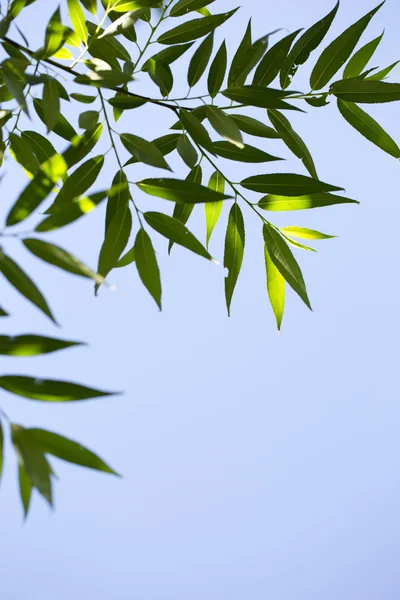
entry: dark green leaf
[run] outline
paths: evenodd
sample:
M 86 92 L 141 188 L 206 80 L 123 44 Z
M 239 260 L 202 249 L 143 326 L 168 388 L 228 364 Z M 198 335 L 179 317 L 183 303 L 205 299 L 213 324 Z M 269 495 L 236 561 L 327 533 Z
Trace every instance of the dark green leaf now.
M 156 167 L 170 170 L 170 169 L 161 152 L 153 143 L 135 135 L 126 133 L 120 136 L 121 141 L 127 150 L 140 162 Z
M 347 102 L 368 103 L 386 103 L 400 100 L 400 84 L 392 83 L 387 83 L 380 81 L 356 79 L 349 79 L 335 82 L 331 87 L 331 92 L 338 98 Z
M 51 157 L 57 153 L 54 147 L 48 139 L 35 131 L 26 130 L 21 133 L 21 139 L 29 142 L 30 146 L 36 157 L 39 164 L 40 165 L 51 158 Z
M 127 207 L 131 199 L 131 196 L 127 176 L 123 170 L 119 170 L 114 177 L 111 188 L 108 193 L 108 198 L 106 214 L 106 218 L 105 231 L 107 231 L 115 215 L 121 207 Z
M 1 419 L 1 415 L 0 417 L 0 482 L 2 476 L 4 460 L 4 437 L 2 424 Z
M 149 195 L 180 203 L 193 204 L 218 201 L 226 199 L 230 197 L 190 181 L 184 181 L 176 179 L 153 179 L 144 179 L 137 184 L 140 189 Z
M 280 137 L 278 133 L 274 129 L 255 119 L 244 115 L 232 114 L 231 117 L 235 122 L 241 131 L 253 136 L 257 137 L 273 139 L 279 139 Z
M 115 97 L 108 100 L 109 104 L 114 107 L 124 110 L 133 109 L 137 108 L 141 106 L 147 102 L 143 99 L 138 97 L 124 95 L 122 94 L 117 94 Z
M 77 101 L 81 103 L 87 104 L 91 104 L 92 103 L 96 100 L 96 96 L 87 95 L 78 93 L 71 93 L 70 96 Z
M 210 33 L 234 15 L 237 9 L 229 12 L 196 19 L 189 21 L 170 30 L 164 33 L 158 38 L 157 42 L 163 44 L 170 45 L 188 42 L 202 37 Z
M 355 104 L 342 101 L 343 100 L 338 99 L 338 108 L 344 119 L 362 135 L 386 152 L 396 158 L 400 158 L 400 149 L 396 143 L 374 119 Z
M 297 71 L 298 67 L 306 62 L 310 55 L 319 45 L 325 37 L 337 13 L 339 6 L 339 0 L 333 10 L 323 18 L 308 29 L 304 33 L 294 45 L 292 49 L 289 53 L 282 66 L 280 74 L 280 82 L 283 89 L 287 88 Z
M 242 104 L 264 108 L 273 108 L 299 111 L 300 109 L 285 102 L 282 98 L 289 97 L 288 93 L 280 90 L 268 88 L 262 86 L 252 85 L 250 86 L 236 87 L 229 88 L 221 93 L 231 100 L 238 102 Z
M 121 268 L 127 266 L 132 263 L 134 262 L 135 258 L 134 247 L 133 247 L 125 253 L 118 261 L 115 266 L 115 268 Z
M 206 246 L 208 247 L 212 234 L 221 214 L 223 206 L 223 201 L 215 201 L 217 202 L 205 203 L 206 229 Z M 219 171 L 215 171 L 211 176 L 208 186 L 210 189 L 218 192 L 224 194 L 225 188 L 225 179 Z
M 400 62 L 400 61 L 396 61 L 387 67 L 379 71 L 374 74 L 366 78 L 369 80 L 382 80 L 387 77 L 390 73 Z
M 375 14 L 383 4 L 383 2 L 367 14 L 354 24 L 347 29 L 338 37 L 328 45 L 319 58 L 312 72 L 310 80 L 310 85 L 313 90 L 318 90 L 322 88 L 326 85 L 349 58 L 357 44 L 362 34 Z
M 216 0 L 179 0 L 172 8 L 170 12 L 170 17 L 178 17 L 183 16 L 193 11 L 197 10 L 206 6 L 214 2 Z
M 204 73 L 206 69 L 210 59 L 212 53 L 214 36 L 213 31 L 205 39 L 201 44 L 194 54 L 189 64 L 188 75 L 188 81 L 189 87 L 193 87 L 200 79 Z
M 285 306 L 285 279 L 272 260 L 266 245 L 264 245 L 264 253 L 267 285 L 267 289 L 271 305 L 276 319 L 278 330 L 280 330 Z
M 33 174 L 37 172 L 39 164 L 36 158 L 29 140 L 21 138 L 12 132 L 9 136 L 9 141 L 11 149 L 16 161 L 24 167 L 28 172 Z
M 240 75 L 243 69 L 242 65 L 245 58 L 252 45 L 252 33 L 251 20 L 249 20 L 245 33 L 233 58 L 230 68 L 228 76 L 228 85 L 229 87 L 233 86 Z
M 213 99 L 219 92 L 222 86 L 225 76 L 227 65 L 227 55 L 226 44 L 224 40 L 212 62 L 209 72 L 208 81 L 208 92 Z
M 82 343 L 73 341 L 68 341 L 36 335 L 32 335 L 9 336 L 1 335 L 0 337 L 0 355 L 17 356 L 23 356 L 23 357 L 40 355 L 54 352 L 71 347 L 82 345 Z
M 9 316 L 9 312 L 8 314 L 1 306 L 0 309 L 0 317 L 5 317 Z
M 189 168 L 193 168 L 196 164 L 198 159 L 198 155 L 196 150 L 191 143 L 188 137 L 184 134 L 180 136 L 178 141 L 177 148 L 178 152 L 182 159 Z
M 180 58 L 186 51 L 192 47 L 193 42 L 189 43 L 175 46 L 171 46 L 166 48 L 154 55 L 149 60 L 144 63 L 142 70 L 147 71 L 151 62 L 148 61 L 152 60 L 156 62 L 162 62 L 166 63 L 170 65 Z
M 215 142 L 213 146 L 216 154 L 221 157 L 231 160 L 243 163 L 260 163 L 283 160 L 281 158 L 271 155 L 260 149 L 249 145 L 247 145 L 240 149 L 227 142 L 219 141 L 221 142 Z
M 229 317 L 232 298 L 240 272 L 243 260 L 245 244 L 245 231 L 243 218 L 241 210 L 238 204 L 234 203 L 230 211 L 229 216 L 225 240 L 224 261 L 224 267 L 228 270 L 228 274 L 225 279 L 225 289 L 226 303 Z
M 161 302 L 162 290 L 161 286 L 160 273 L 151 239 L 145 230 L 142 227 L 137 234 L 134 247 L 135 257 L 135 263 L 141 280 L 161 310 L 162 307 Z
M 19 462 L 26 475 L 29 479 L 32 486 L 36 488 L 43 497 L 52 505 L 52 498 L 51 479 L 52 471 L 41 447 L 31 435 L 29 431 L 18 425 L 11 424 L 12 441 L 19 458 Z
M 348 62 L 345 69 L 344 68 L 343 77 L 344 79 L 357 77 L 363 72 L 378 46 L 383 37 L 383 33 L 376 38 L 359 49 Z
M 179 202 L 175 204 L 173 212 L 173 217 L 179 220 L 181 223 L 186 224 L 190 217 L 193 211 L 195 205 L 191 204 L 179 203 Z M 198 164 L 190 171 L 185 180 L 200 185 L 202 184 L 202 176 L 203 178 L 202 168 L 200 164 Z M 174 243 L 170 241 L 168 249 L 169 255 Z
M 205 148 L 213 154 L 213 147 L 211 139 L 207 131 L 198 118 L 191 112 L 181 109 L 179 112 L 179 116 L 181 123 L 193 140 L 201 146 Z
M 253 85 L 262 86 L 267 86 L 274 81 L 274 80 L 279 73 L 287 57 L 292 44 L 294 40 L 302 29 L 300 29 L 283 38 L 267 51 L 264 57 L 257 67 L 253 80 Z
M 98 271 L 104 278 L 115 267 L 128 242 L 131 233 L 132 225 L 132 218 L 128 202 L 120 205 L 116 211 L 106 231 L 105 238 L 99 256 Z
M 76 132 L 64 116 L 60 114 L 57 122 L 52 131 L 64 139 L 70 141 L 77 135 Z M 35 98 L 33 102 L 35 110 L 42 122 L 46 124 L 45 117 L 42 100 Z
M 24 468 L 20 462 L 18 469 L 19 488 L 21 500 L 23 505 L 24 513 L 25 519 L 29 511 L 32 489 L 32 484 Z
M 104 155 L 98 155 L 88 160 L 78 167 L 65 181 L 52 206 L 48 209 L 47 214 L 51 214 L 54 210 L 62 204 L 70 201 L 84 193 L 89 189 L 96 180 L 101 170 L 104 163 Z
M 262 193 L 291 196 L 297 196 L 309 194 L 315 194 L 321 192 L 338 191 L 343 189 L 306 176 L 289 173 L 271 174 L 259 175 L 247 178 L 240 183 L 244 188 L 255 192 Z
M 147 61 L 147 71 L 149 75 L 153 81 L 159 88 L 161 93 L 164 97 L 168 96 L 172 89 L 174 81 L 172 72 L 170 67 L 167 63 L 160 61 L 155 62 L 152 58 Z
M 220 109 L 214 106 L 209 105 L 206 107 L 207 117 L 211 125 L 219 134 L 230 142 L 230 144 L 235 146 L 240 149 L 244 148 L 242 136 L 238 127 L 233 119 Z
M 66 203 L 54 210 L 54 212 L 46 218 L 37 226 L 35 231 L 40 232 L 45 232 L 54 230 L 74 222 L 76 220 L 92 211 L 95 207 L 107 197 L 107 191 L 103 191 L 84 197 L 77 198 L 70 202 Z
M 43 93 L 43 99 L 42 103 L 44 120 L 48 130 L 49 131 L 53 130 L 58 122 L 60 115 L 60 101 L 59 90 L 57 84 L 55 80 L 50 80 L 44 84 Z
M 64 402 L 77 401 L 107 396 L 115 394 L 117 392 L 107 392 L 101 391 L 74 383 L 64 381 L 40 379 L 26 376 L 12 375 L 5 375 L 0 377 L 0 388 L 16 395 L 30 399 L 48 402 Z
M 24 93 L 24 89 L 26 82 L 24 75 L 15 65 L 12 59 L 3 62 L 1 66 L 2 68 L 2 75 L 3 81 L 10 94 L 14 97 L 21 109 L 23 109 L 26 114 L 29 114 Z
M 345 204 L 352 203 L 359 204 L 359 202 L 345 197 L 332 195 L 331 194 L 322 192 L 322 193 L 313 194 L 295 197 L 291 196 L 271 195 L 266 196 L 259 201 L 258 206 L 264 210 L 275 211 L 284 211 L 301 210 L 325 207 L 340 204 Z
M 63 154 L 63 156 L 67 164 L 69 169 L 78 163 L 90 153 L 101 137 L 103 129 L 102 123 L 94 125 L 96 126 L 86 131 L 81 136 L 76 134 L 72 137 L 70 145 Z
M 90 12 L 95 15 L 97 11 L 97 0 L 80 0 L 84 7 Z

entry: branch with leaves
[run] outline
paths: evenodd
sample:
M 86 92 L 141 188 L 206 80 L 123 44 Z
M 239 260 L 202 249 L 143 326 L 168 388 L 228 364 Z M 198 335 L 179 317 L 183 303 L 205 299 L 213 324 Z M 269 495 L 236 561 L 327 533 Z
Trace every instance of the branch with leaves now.
M 311 308 L 301 269 L 292 249 L 314 250 L 304 243 L 334 237 L 312 229 L 297 226 L 277 227 L 267 214 L 358 203 L 342 195 L 342 187 L 321 181 L 309 149 L 288 118 L 292 111 L 303 112 L 302 106 L 320 109 L 334 100 L 341 116 L 358 132 L 393 158 L 400 159 L 400 147 L 360 105 L 400 101 L 400 84 L 385 81 L 399 61 L 379 70 L 368 65 L 384 34 L 356 49 L 360 39 L 381 3 L 338 36 L 322 51 L 311 72 L 309 92 L 292 91 L 292 79 L 325 39 L 339 8 L 339 1 L 329 13 L 306 30 L 290 33 L 273 42 L 281 30 L 270 32 L 254 41 L 250 22 L 231 60 L 224 39 L 214 46 L 224 24 L 236 16 L 238 8 L 224 13 L 212 12 L 217 0 L 64 0 L 48 21 L 43 46 L 33 50 L 20 25 L 21 14 L 35 10 L 36 0 L 13 0 L 2 13 L 0 36 L 4 57 L 0 65 L 0 162 L 11 156 L 26 174 L 26 184 L 10 208 L 1 233 L 0 271 L 6 281 L 54 322 L 55 317 L 40 289 L 8 252 L 7 238 L 16 237 L 31 254 L 52 266 L 93 281 L 96 292 L 106 284 L 111 271 L 135 265 L 139 278 L 161 310 L 162 304 L 161 277 L 151 233 L 155 232 L 167 239 L 169 253 L 175 243 L 210 261 L 215 261 L 208 247 L 225 203 L 229 205 L 223 263 L 226 269 L 225 292 L 228 315 L 243 262 L 245 249 L 245 215 L 257 215 L 264 247 L 267 290 L 277 324 L 281 328 L 287 285 Z M 107 473 L 115 473 L 104 461 L 80 444 L 49 431 L 21 427 L 0 410 L 0 475 L 3 461 L 3 430 L 8 432 L 17 455 L 20 492 L 25 515 L 28 511 L 33 487 L 51 504 L 54 473 L 49 456 Z M 100 249 L 97 269 L 91 269 L 67 250 L 45 240 L 46 234 L 71 225 L 105 203 L 105 237 Z M 74 402 L 110 394 L 75 383 L 1 374 L 0 388 L 18 396 L 42 402 Z M 139 111 L 148 106 L 174 116 L 170 131 L 150 141 L 131 131 L 117 132 L 117 122 L 128 111 Z M 76 346 L 78 342 L 27 334 L 0 337 L 0 354 L 16 357 L 42 355 Z M 305 173 L 276 173 L 268 166 L 282 159 L 263 145 L 272 145 L 280 141 L 298 158 Z M 185 78 L 189 91 L 184 97 L 172 97 L 175 79 L 172 66 L 191 54 Z M 203 244 L 186 226 L 196 205 L 204 205 L 206 236 Z M 144 164 L 170 173 L 131 182 L 127 174 L 129 166 Z M 254 165 L 262 170 L 237 182 L 229 173 L 230 163 Z M 184 179 L 172 175 L 166 158 L 176 152 L 189 172 Z M 143 211 L 132 189 L 160 200 L 160 211 Z M 96 189 L 97 178 L 107 168 L 116 171 L 107 188 Z M 139 75 L 150 79 L 155 95 L 137 93 Z M 78 115 L 79 134 L 66 115 Z M 93 150 L 103 142 L 107 149 L 93 156 Z M 259 109 L 260 117 L 249 116 L 248 109 Z M 192 91 L 199 84 L 205 84 L 201 94 Z M 7 310 L 0 307 L 0 316 L 7 317 Z M 76 107 L 74 111 L 66 108 L 68 102 Z M 27 233 L 25 221 L 32 225 Z

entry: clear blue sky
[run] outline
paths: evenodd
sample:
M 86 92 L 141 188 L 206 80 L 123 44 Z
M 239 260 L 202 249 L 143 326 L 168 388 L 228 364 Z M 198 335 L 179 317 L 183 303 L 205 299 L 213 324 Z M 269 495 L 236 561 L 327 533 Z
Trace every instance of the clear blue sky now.
M 226 317 L 223 294 L 223 269 L 177 248 L 168 259 L 165 241 L 156 237 L 164 286 L 164 310 L 161 315 L 140 283 L 134 266 L 111 276 L 119 291 L 104 291 L 94 300 L 91 284 L 40 264 L 11 239 L 6 249 L 29 269 L 46 294 L 63 328 L 59 332 L 3 282 L 1 304 L 11 310 L 15 318 L 2 321 L 3 332 L 38 332 L 89 341 L 90 347 L 42 358 L 1 359 L 1 371 L 71 379 L 107 389 L 125 390 L 125 396 L 75 405 L 49 406 L 1 394 L 1 404 L 16 422 L 56 430 L 95 449 L 125 476 L 122 481 L 57 462 L 56 510 L 53 514 L 35 495 L 29 520 L 23 525 L 17 496 L 14 457 L 9 453 L 0 498 L 0 554 L 1 592 L 3 600 L 26 600 L 136 598 L 143 600 L 244 600 L 322 600 L 392 600 L 400 595 L 398 560 L 400 545 L 399 492 L 400 468 L 398 366 L 399 166 L 397 162 L 367 142 L 347 125 L 332 106 L 293 117 L 293 122 L 310 147 L 322 179 L 345 187 L 349 196 L 359 198 L 362 205 L 275 215 L 278 225 L 306 225 L 341 237 L 319 244 L 320 254 L 299 254 L 314 309 L 311 314 L 290 291 L 282 333 L 277 334 L 266 296 L 259 224 L 248 214 L 246 257 L 230 320 Z M 330 10 L 334 2 L 313 0 L 248 1 L 226 30 L 230 50 L 237 45 L 250 14 L 257 37 L 282 25 L 291 31 L 311 24 Z M 51 238 L 94 266 L 103 230 L 101 210 Z M 363 39 L 367 41 L 387 30 L 376 57 L 382 67 L 400 58 L 398 39 L 399 7 L 396 0 L 387 0 Z M 153 137 L 162 133 L 173 120 L 165 111 L 141 109 L 122 118 L 118 129 Z M 344 0 L 329 40 L 375 5 L 371 0 Z M 398 103 L 370 109 L 399 143 L 400 124 Z M 3 216 L 21 187 L 21 171 L 9 165 L 9 176 L 1 183 Z M 280 169 L 303 172 L 301 166 L 278 141 L 264 146 L 288 159 Z M 211 244 L 215 257 L 222 258 L 223 219 Z M 192 231 L 204 236 L 203 211 L 197 210 L 191 222 Z M 306 68 L 293 87 L 306 90 Z M 131 166 L 130 177 L 140 179 L 147 170 Z M 40 9 L 34 5 L 26 22 L 32 27 Z M 221 11 L 234 7 L 232 0 L 218 0 Z M 238 178 L 255 170 L 236 166 Z M 102 177 L 108 183 L 116 170 L 113 165 Z M 154 204 L 142 195 L 140 205 Z M 175 161 L 178 174 L 185 174 Z

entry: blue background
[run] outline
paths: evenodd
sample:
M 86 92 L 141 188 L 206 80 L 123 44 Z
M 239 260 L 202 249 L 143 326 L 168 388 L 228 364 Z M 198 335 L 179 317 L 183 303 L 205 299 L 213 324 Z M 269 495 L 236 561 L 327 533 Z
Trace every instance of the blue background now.
M 70 379 L 103 388 L 125 390 L 124 396 L 72 405 L 50 406 L 1 394 L 1 405 L 14 421 L 30 426 L 42 426 L 86 443 L 125 476 L 120 480 L 53 461 L 60 480 L 56 485 L 56 509 L 54 513 L 35 495 L 28 523 L 22 523 L 16 485 L 16 461 L 9 448 L 0 498 L 0 554 L 1 596 L 6 600 L 139 598 L 143 600 L 295 599 L 354 600 L 395 599 L 400 594 L 399 435 L 398 265 L 399 261 L 399 164 L 362 138 L 341 118 L 333 102 L 328 108 L 289 116 L 311 150 L 321 179 L 345 187 L 348 196 L 360 199 L 362 204 L 271 216 L 278 225 L 303 225 L 341 236 L 333 241 L 319 242 L 320 254 L 297 252 L 315 312 L 311 313 L 290 290 L 282 332 L 277 334 L 266 294 L 260 225 L 246 209 L 247 233 L 246 256 L 230 319 L 226 316 L 223 293 L 224 270 L 177 247 L 168 259 L 165 241 L 154 234 L 164 285 L 164 310 L 161 314 L 139 281 L 134 264 L 110 276 L 118 291 L 103 290 L 96 300 L 90 283 L 43 264 L 22 249 L 19 240 L 7 239 L 3 246 L 31 273 L 46 295 L 64 329 L 60 332 L 4 282 L 0 301 L 16 318 L 1 321 L 4 333 L 36 332 L 89 341 L 91 346 L 40 358 L 19 359 L 1 358 L 1 372 Z M 231 55 L 241 38 L 248 18 L 252 15 L 255 38 L 283 25 L 290 31 L 313 24 L 333 7 L 327 0 L 283 0 L 278 3 L 249 0 L 224 29 Z M 104 210 L 100 208 L 76 224 L 49 237 L 94 266 L 103 233 Z M 399 5 L 389 0 L 374 19 L 363 39 L 365 43 L 387 29 L 375 59 L 382 68 L 398 58 Z M 174 120 L 167 110 L 146 108 L 126 113 L 117 128 L 151 138 L 161 135 Z M 374 6 L 373 2 L 343 0 L 337 19 L 324 45 Z M 4 216 L 22 185 L 23 170 L 7 162 L 0 209 Z M 37 47 L 42 37 L 42 12 L 55 6 L 45 0 L 28 8 L 22 22 Z M 398 104 L 366 108 L 400 142 Z M 278 170 L 305 172 L 279 140 L 262 146 L 288 159 Z M 214 255 L 221 260 L 227 206 L 211 245 Z M 191 229 L 204 240 L 204 216 L 200 206 L 191 218 Z M 292 87 L 307 91 L 308 66 L 297 77 Z M 135 165 L 128 174 L 133 181 L 154 171 Z M 252 167 L 226 166 L 238 178 L 255 171 Z M 219 0 L 215 7 L 220 12 L 233 8 L 232 0 Z M 103 172 L 101 183 L 110 184 L 116 165 Z M 140 207 L 158 205 L 135 191 Z M 184 76 L 187 62 L 185 58 L 174 68 Z M 179 175 L 185 175 L 182 163 L 170 161 Z M 152 85 L 136 83 L 139 89 L 154 93 Z M 178 95 L 186 89 L 178 82 Z

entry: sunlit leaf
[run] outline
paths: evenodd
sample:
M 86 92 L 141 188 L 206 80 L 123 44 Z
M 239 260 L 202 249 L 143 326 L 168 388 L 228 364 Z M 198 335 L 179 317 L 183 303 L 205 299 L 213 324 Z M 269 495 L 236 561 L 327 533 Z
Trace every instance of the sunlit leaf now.
M 264 245 L 264 254 L 266 274 L 267 289 L 271 306 L 275 316 L 278 330 L 280 330 L 282 322 L 285 304 L 285 279 L 272 260 L 266 245 Z
M 215 202 L 205 203 L 206 229 L 206 246 L 208 247 L 212 234 L 221 214 L 223 206 L 223 201 L 217 201 Z M 211 176 L 208 186 L 211 189 L 219 193 L 224 194 L 225 190 L 225 180 L 219 171 L 215 171 Z
M 159 179 L 150 178 L 140 181 L 137 185 L 141 190 L 149 195 L 180 203 L 194 204 L 208 202 L 212 202 L 224 200 L 230 197 L 193 182 L 167 178 Z
M 220 135 L 226 139 L 233 145 L 241 149 L 244 148 L 242 137 L 240 130 L 233 119 L 222 110 L 214 106 L 209 105 L 206 107 L 207 113 L 207 117 L 211 125 Z
M 331 239 L 335 237 L 331 235 L 325 234 L 316 230 L 311 229 L 302 227 L 292 226 L 288 226 L 281 229 L 284 234 L 302 239 L 319 240 Z
M 359 204 L 359 202 L 342 196 L 333 195 L 325 192 L 321 192 L 295 197 L 270 194 L 261 199 L 258 204 L 259 207 L 265 210 L 272 211 L 284 211 L 303 210 L 315 208 L 321 208 L 341 204 Z
M 240 183 L 244 188 L 255 192 L 289 196 L 299 196 L 309 194 L 315 194 L 321 192 L 339 191 L 343 189 L 306 176 L 289 173 L 279 173 L 275 174 L 269 174 L 253 176 L 246 179 Z
M 83 345 L 81 342 L 69 341 L 37 335 L 29 334 L 28 335 L 10 336 L 4 335 L 0 336 L 0 354 L 2 355 L 27 357 L 28 356 L 35 356 L 54 352 L 71 347 Z

